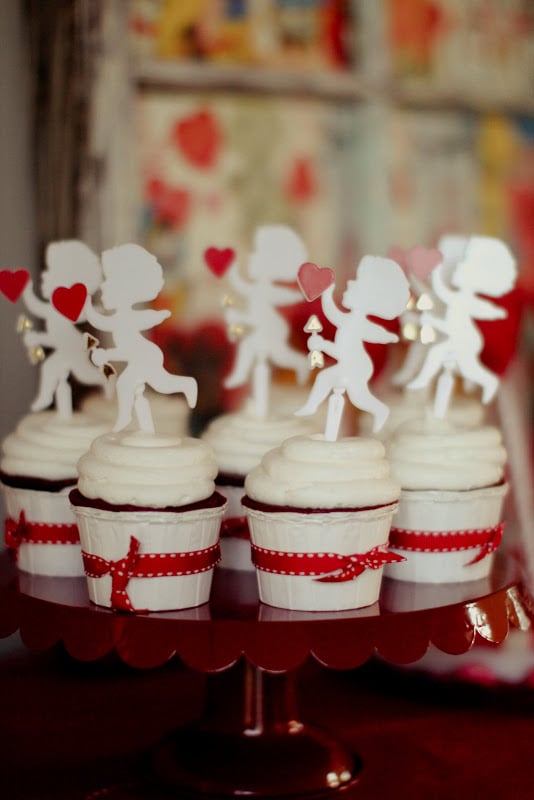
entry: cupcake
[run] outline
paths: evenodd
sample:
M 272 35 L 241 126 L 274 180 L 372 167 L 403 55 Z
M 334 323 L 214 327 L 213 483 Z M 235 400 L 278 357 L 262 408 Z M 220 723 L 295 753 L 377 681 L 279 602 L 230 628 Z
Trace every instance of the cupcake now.
M 70 499 L 79 527 L 90 599 L 98 605 L 129 611 L 157 611 L 190 608 L 208 602 L 213 570 L 219 558 L 219 529 L 226 501 L 215 489 L 216 464 L 211 450 L 207 444 L 197 439 L 126 430 L 98 437 L 78 463 L 78 487 L 70 493 Z
M 353 609 L 371 605 L 378 600 L 384 563 L 400 558 L 388 552 L 388 538 L 391 521 L 396 509 L 401 487 L 390 475 L 383 444 L 375 439 L 352 437 L 327 442 L 322 434 L 291 438 L 264 455 L 259 466 L 251 470 L 246 479 L 244 502 L 251 532 L 253 561 L 257 572 L 260 600 L 272 606 L 305 611 L 329 611 Z
M 428 583 L 444 583 L 479 580 L 489 575 L 496 550 L 501 540 L 503 527 L 501 520 L 503 504 L 508 488 L 504 478 L 506 455 L 499 430 L 491 426 L 473 427 L 461 426 L 448 420 L 429 417 L 401 425 L 388 444 L 388 457 L 393 475 L 402 486 L 399 508 L 390 539 L 392 549 L 407 560 L 387 567 L 386 575 L 395 579 Z
M 259 464 L 263 455 L 286 439 L 296 435 L 317 432 L 320 428 L 319 422 L 309 419 L 302 419 L 286 414 L 271 414 L 266 417 L 258 417 L 254 412 L 254 403 L 248 402 L 243 410 L 218 417 L 211 422 L 202 437 L 213 449 L 219 472 L 216 481 L 218 489 L 229 501 L 221 527 L 221 559 L 220 566 L 240 570 L 253 570 L 254 566 L 251 559 L 250 540 L 247 518 L 241 506 L 244 490 L 245 478 L 252 468 Z
M 7 436 L 2 445 L 2 457 L 0 463 L 0 481 L 3 489 L 7 514 L 6 525 L 6 544 L 16 554 L 18 567 L 30 573 L 52 576 L 80 576 L 84 574 L 78 530 L 67 496 L 77 481 L 77 463 L 80 457 L 89 447 L 93 439 L 108 430 L 109 426 L 97 422 L 83 413 L 76 412 L 69 418 L 61 419 L 55 411 L 44 411 L 29 414 L 21 419 L 14 432 Z

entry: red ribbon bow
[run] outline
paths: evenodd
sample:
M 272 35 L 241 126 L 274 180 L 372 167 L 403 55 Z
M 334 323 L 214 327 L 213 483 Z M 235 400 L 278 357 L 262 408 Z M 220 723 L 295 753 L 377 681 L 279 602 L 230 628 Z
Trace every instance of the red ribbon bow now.
M 468 549 L 479 548 L 478 553 L 468 562 L 463 566 L 468 566 L 479 562 L 485 557 L 496 550 L 501 542 L 505 523 L 500 523 L 493 527 L 481 529 L 472 529 L 456 531 L 418 531 L 396 528 L 392 528 L 390 532 L 390 545 L 395 548 L 406 551 L 439 553 L 450 552 L 457 552 Z
M 5 523 L 5 542 L 6 546 L 14 555 L 16 560 L 18 560 L 19 547 L 24 541 L 29 539 L 29 531 L 27 525 L 24 511 L 22 510 L 17 521 L 10 517 L 6 518 Z
M 87 577 L 98 578 L 110 574 L 112 581 L 110 602 L 113 609 L 124 611 L 141 611 L 134 608 L 127 593 L 128 582 L 132 578 L 173 577 L 198 573 L 212 569 L 220 559 L 220 551 L 218 543 L 202 550 L 173 553 L 140 553 L 140 541 L 131 535 L 128 553 L 125 558 L 113 562 L 94 554 L 82 551 L 84 566 Z
M 134 610 L 127 592 L 129 580 L 135 575 L 135 568 L 138 563 L 140 544 L 138 539 L 131 535 L 128 553 L 125 558 L 114 561 L 108 561 L 96 555 L 83 552 L 84 567 L 87 577 L 98 578 L 107 574 L 111 575 L 112 586 L 110 599 L 112 608 L 124 611 L 130 611 Z
M 55 523 L 27 522 L 24 510 L 22 510 L 17 521 L 10 517 L 5 519 L 5 545 L 18 559 L 18 554 L 21 544 L 45 544 L 64 545 L 79 544 L 79 534 L 76 524 L 66 523 Z
M 386 564 L 404 561 L 404 557 L 389 551 L 387 544 L 378 546 L 366 552 L 347 555 L 335 553 L 297 553 L 269 550 L 252 544 L 252 559 L 255 566 L 260 570 L 284 575 L 305 576 L 318 576 L 313 579 L 322 582 L 344 582 L 356 579 L 367 569 L 379 569 Z

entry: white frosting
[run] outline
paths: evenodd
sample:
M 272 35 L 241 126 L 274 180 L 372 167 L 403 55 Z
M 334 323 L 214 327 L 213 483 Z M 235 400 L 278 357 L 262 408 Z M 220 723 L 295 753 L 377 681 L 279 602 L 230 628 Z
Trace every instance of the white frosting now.
M 456 425 L 450 421 L 429 417 L 406 423 L 398 428 L 388 445 L 388 457 L 393 475 L 401 484 L 403 489 L 462 490 L 485 487 L 498 483 L 503 479 L 506 454 L 498 428 L 487 426 L 475 428 Z
M 186 435 L 188 428 L 190 409 L 182 395 L 163 395 L 147 389 L 145 395 L 149 402 L 156 432 L 160 434 L 179 435 Z M 108 399 L 103 392 L 92 392 L 82 401 L 81 410 L 98 421 L 107 423 L 109 428 L 113 427 L 118 414 L 116 398 Z
M 383 444 L 375 439 L 354 437 L 341 439 L 335 442 L 325 441 L 322 435 L 292 437 L 266 454 L 259 465 L 250 472 L 245 481 L 245 493 L 256 501 L 274 505 L 308 508 L 356 508 L 387 504 L 396 501 L 401 493 L 397 482 L 391 478 Z
M 316 419 L 301 418 L 290 415 L 273 415 L 263 418 L 254 415 L 249 406 L 245 410 L 220 416 L 211 422 L 202 437 L 213 449 L 220 472 L 245 476 L 254 467 L 258 465 L 263 455 L 287 439 L 299 435 L 304 435 L 318 432 L 322 426 Z
M 85 497 L 92 499 L 100 499 L 115 505 L 127 504 L 157 508 L 186 505 L 209 497 L 214 491 L 214 480 L 217 470 L 213 454 L 209 446 L 197 439 L 186 437 L 156 435 L 140 432 L 123 431 L 119 433 L 109 433 L 93 441 L 90 450 L 78 462 L 79 477 L 78 488 Z
M 0 469 L 9 475 L 31 477 L 53 480 L 75 479 L 77 475 L 77 463 L 81 455 L 87 450 L 94 439 L 109 429 L 109 425 L 98 422 L 82 412 L 75 412 L 70 419 L 65 420 L 58 417 L 56 411 L 46 411 L 27 415 L 18 424 L 15 431 L 6 437 L 2 445 L 2 458 L 0 464 Z

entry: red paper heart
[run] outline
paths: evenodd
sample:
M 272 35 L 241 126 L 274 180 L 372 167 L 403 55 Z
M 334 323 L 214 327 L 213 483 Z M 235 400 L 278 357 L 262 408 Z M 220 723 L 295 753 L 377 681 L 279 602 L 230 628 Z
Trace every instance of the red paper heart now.
M 14 303 L 20 298 L 30 278 L 29 272 L 23 268 L 15 271 L 5 270 L 0 270 L 0 292 L 9 300 Z
M 200 111 L 182 119 L 175 124 L 173 132 L 174 141 L 186 159 L 198 168 L 209 169 L 216 163 L 221 144 L 221 133 L 215 116 L 208 111 Z
M 319 297 L 328 287 L 334 283 L 335 279 L 334 271 L 329 267 L 321 268 L 311 262 L 306 262 L 299 267 L 297 281 L 304 296 L 310 302 Z
M 415 277 L 421 280 L 427 279 L 433 270 L 443 261 L 443 257 L 439 250 L 432 248 L 426 248 L 419 245 L 412 248 L 405 253 L 405 262 L 408 269 Z
M 87 289 L 85 285 L 81 283 L 76 283 L 69 287 L 59 287 L 54 290 L 51 300 L 54 307 L 59 312 L 73 322 L 77 321 L 84 306 L 87 296 Z
M 209 247 L 204 252 L 204 258 L 208 267 L 212 271 L 215 276 L 220 277 L 224 275 L 233 262 L 235 255 L 235 251 L 231 248 L 220 249 L 215 247 Z

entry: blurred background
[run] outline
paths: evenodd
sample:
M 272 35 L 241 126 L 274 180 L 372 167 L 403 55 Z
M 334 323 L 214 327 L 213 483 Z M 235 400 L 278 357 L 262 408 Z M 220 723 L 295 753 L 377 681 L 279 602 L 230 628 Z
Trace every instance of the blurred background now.
M 96 0 L 3 0 L 0 33 L 0 268 L 25 267 L 37 276 L 48 241 L 80 237 L 96 251 L 127 241 L 137 241 L 158 256 L 167 277 L 163 304 L 175 313 L 163 340 L 171 369 L 196 375 L 200 385 L 199 417 L 205 421 L 225 404 L 220 387 L 232 353 L 221 321 L 220 286 L 205 266 L 202 255 L 206 246 L 233 247 L 242 258 L 249 251 L 257 224 L 288 223 L 302 235 L 312 260 L 347 278 L 365 252 L 384 256 L 391 247 L 434 246 L 442 233 L 481 233 L 505 238 L 519 259 L 522 323 L 517 343 L 528 366 L 530 356 L 529 311 L 534 294 L 534 4 L 527 0 Z M 29 405 L 36 375 L 15 333 L 17 309 L 3 302 L 0 321 L 2 340 L 0 438 L 6 434 Z M 523 384 L 522 406 L 531 409 L 529 388 Z
M 288 223 L 300 232 L 314 261 L 348 277 L 363 253 L 385 254 L 391 246 L 434 245 L 443 232 L 483 233 L 506 238 L 519 258 L 522 287 L 528 295 L 534 260 L 534 5 L 527 0 L 191 0 L 53 0 L 5 0 L 2 16 L 2 93 L 0 255 L 2 266 L 40 268 L 44 246 L 55 238 L 80 237 L 97 251 L 133 239 L 155 252 L 166 272 L 166 295 L 161 301 L 173 308 L 175 330 L 165 334 L 170 366 L 195 372 L 194 355 L 201 348 L 212 353 L 198 378 L 206 405 L 197 412 L 207 419 L 220 402 L 220 375 L 228 366 L 229 350 L 220 334 L 220 287 L 201 258 L 206 246 L 233 247 L 241 257 L 250 249 L 253 228 L 262 223 Z M 2 414 L 2 435 L 12 424 L 33 380 L 33 370 L 18 369 L 24 348 L 11 334 L 14 309 L 2 307 L 2 336 L 12 341 L 13 366 L 1 364 L 10 388 Z

